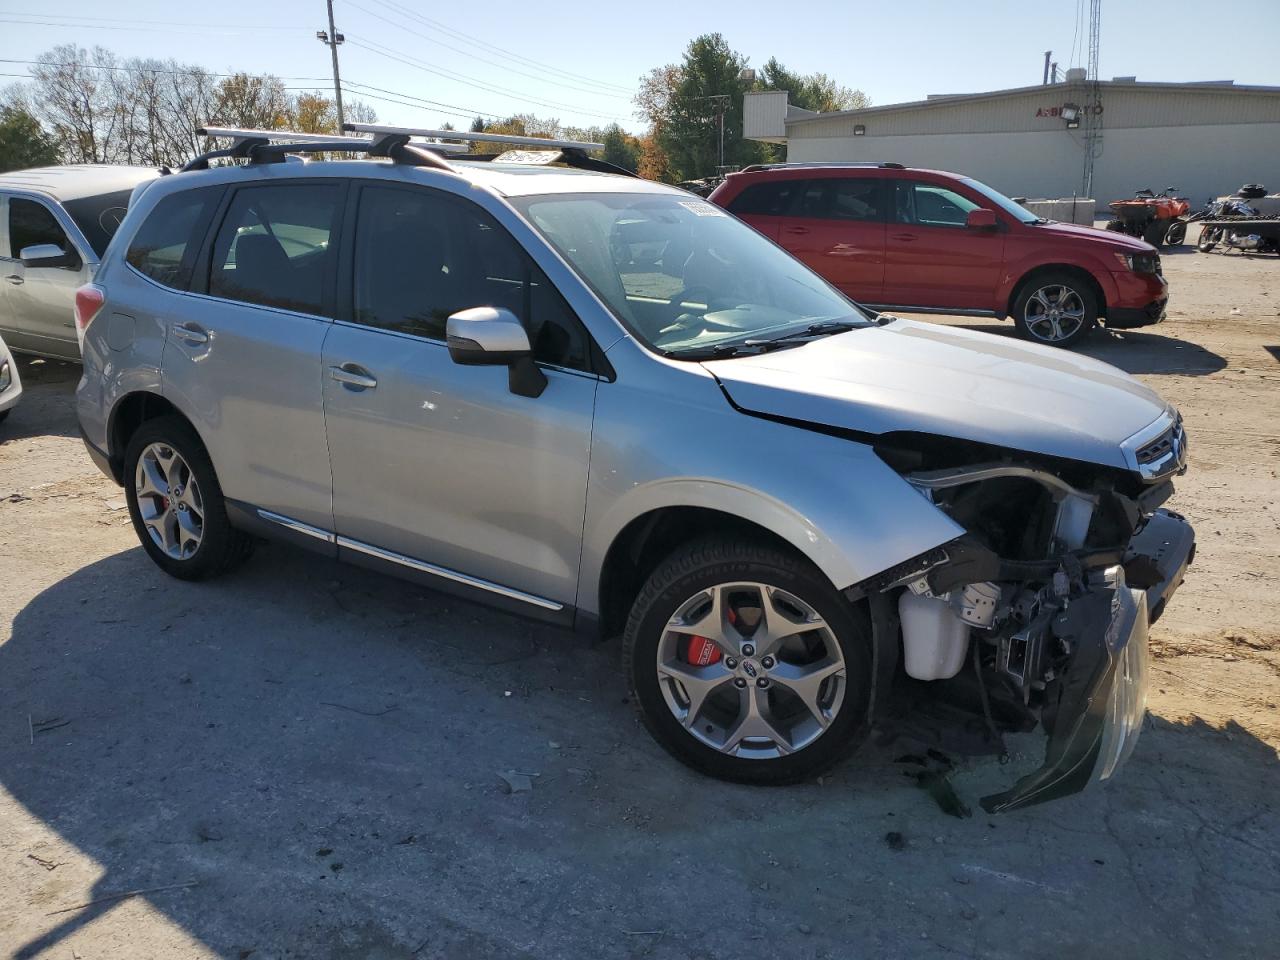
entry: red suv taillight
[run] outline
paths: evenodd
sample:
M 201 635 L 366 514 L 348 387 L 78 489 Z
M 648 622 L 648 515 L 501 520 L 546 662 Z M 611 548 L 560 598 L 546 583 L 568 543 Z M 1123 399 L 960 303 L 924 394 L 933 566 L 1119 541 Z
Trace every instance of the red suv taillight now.
M 105 301 L 105 290 L 92 282 L 79 287 L 75 294 L 75 319 L 77 339 L 83 346 L 83 340 L 87 327 L 103 306 Z

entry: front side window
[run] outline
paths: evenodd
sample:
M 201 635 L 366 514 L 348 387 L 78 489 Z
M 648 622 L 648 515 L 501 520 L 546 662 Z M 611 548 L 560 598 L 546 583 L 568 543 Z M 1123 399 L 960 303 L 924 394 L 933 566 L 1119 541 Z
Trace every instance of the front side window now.
M 556 289 L 505 229 L 473 203 L 426 190 L 375 186 L 362 189 L 355 241 L 354 319 L 361 324 L 441 341 L 445 340 L 448 316 L 479 305 L 510 309 L 526 325 L 536 361 L 580 369 L 587 369 L 587 334 Z
M 9 197 L 8 209 L 9 258 L 20 259 L 22 250 L 32 246 L 51 244 L 68 253 L 72 248 L 64 231 L 53 214 L 43 203 L 20 197 Z
M 962 196 L 956 192 L 936 184 L 914 181 L 898 181 L 895 186 L 896 218 L 899 223 L 926 226 L 965 226 L 969 211 L 979 208 L 979 204 Z
M 303 184 L 276 184 L 238 189 L 223 220 L 213 246 L 208 289 L 212 296 L 322 316 L 332 316 L 330 288 L 336 251 L 336 237 L 344 187 L 336 184 L 311 183 Z
M 212 209 L 221 193 L 221 187 L 185 191 L 168 196 L 159 202 L 133 237 L 126 254 L 127 263 L 159 284 L 185 291 L 189 283 L 195 258 L 205 234 Z
M 800 333 L 811 325 L 838 322 L 859 325 L 870 323 L 859 308 L 810 270 L 753 229 L 712 204 L 694 197 L 636 192 L 613 194 L 557 194 L 516 198 L 511 201 L 640 341 L 672 357 L 697 356 L 712 348 L 746 344 L 754 338 Z

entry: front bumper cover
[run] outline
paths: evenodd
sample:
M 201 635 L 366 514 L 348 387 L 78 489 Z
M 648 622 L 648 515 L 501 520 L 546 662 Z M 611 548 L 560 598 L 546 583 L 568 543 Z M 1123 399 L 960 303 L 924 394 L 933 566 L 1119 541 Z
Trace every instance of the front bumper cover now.
M 1065 672 L 1051 684 L 1041 720 L 1049 735 L 1045 763 L 1006 791 L 982 798 L 980 803 L 990 814 L 1012 810 L 1079 792 L 1093 782 L 1110 779 L 1130 756 L 1141 732 L 1147 698 L 1149 610 L 1160 613 L 1180 584 L 1195 553 L 1194 529 L 1180 515 L 1158 509 L 1131 543 L 1129 555 L 1148 557 L 1157 572 L 1156 581 L 1144 590 L 1127 585 L 1123 566 L 1110 567 L 1084 597 L 1072 600 L 1053 620 L 1053 635 L 1070 644 L 1075 653 Z

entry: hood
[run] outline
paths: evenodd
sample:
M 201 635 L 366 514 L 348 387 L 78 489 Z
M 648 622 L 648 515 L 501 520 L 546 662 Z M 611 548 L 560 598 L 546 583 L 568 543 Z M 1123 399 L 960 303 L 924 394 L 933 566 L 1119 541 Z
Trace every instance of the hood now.
M 744 411 L 872 434 L 909 430 L 1128 469 L 1120 444 L 1162 416 L 1167 406 L 1156 393 L 1113 366 L 1062 350 L 957 328 L 897 319 L 886 326 L 860 329 L 760 355 L 705 362 L 705 367 L 717 377 L 732 403 Z
M 1156 252 L 1154 247 L 1142 240 L 1116 231 L 1105 230 L 1087 226 L 1052 221 L 1044 224 L 1028 225 L 1028 229 L 1036 231 L 1037 235 L 1042 234 L 1077 241 L 1083 241 L 1113 250 L 1136 253 L 1149 253 Z

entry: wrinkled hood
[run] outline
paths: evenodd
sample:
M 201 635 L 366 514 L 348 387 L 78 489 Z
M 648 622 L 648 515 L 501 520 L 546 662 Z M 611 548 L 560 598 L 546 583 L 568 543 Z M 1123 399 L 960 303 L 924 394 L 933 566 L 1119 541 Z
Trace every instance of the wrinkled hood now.
M 885 326 L 859 329 L 770 353 L 706 362 L 734 405 L 745 411 L 873 434 L 913 431 L 996 445 L 1126 469 L 1121 443 L 1159 418 L 1167 407 L 1158 395 L 1119 369 L 1074 353 L 994 335 L 909 320 L 897 320 Z
M 1137 253 L 1151 253 L 1156 252 L 1154 247 L 1142 240 L 1116 231 L 1111 231 L 1080 225 L 1058 222 L 1051 222 L 1027 227 L 1039 234 L 1046 234 L 1065 239 L 1086 242 L 1118 251 Z

